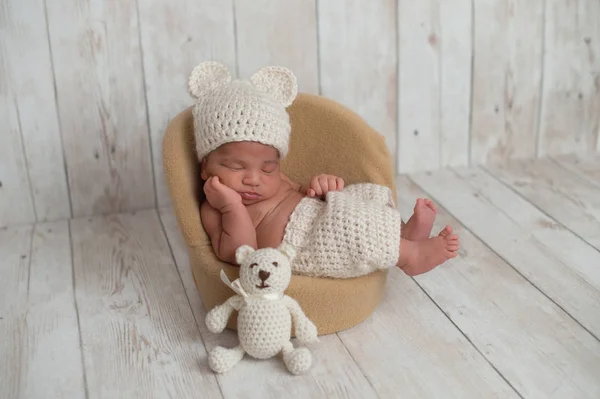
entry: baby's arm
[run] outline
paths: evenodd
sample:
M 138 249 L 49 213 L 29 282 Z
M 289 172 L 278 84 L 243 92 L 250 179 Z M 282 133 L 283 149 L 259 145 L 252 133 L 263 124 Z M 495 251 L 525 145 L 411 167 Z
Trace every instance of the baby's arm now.
M 229 263 L 236 264 L 235 253 L 236 249 L 243 245 L 249 245 L 257 249 L 256 232 L 249 214 L 245 206 L 241 203 L 235 204 L 225 207 L 220 211 L 213 208 L 208 202 L 204 202 L 201 207 L 201 211 L 202 223 L 210 237 L 214 251 L 219 259 Z
M 217 177 L 213 176 L 208 179 L 204 185 L 204 190 L 207 200 L 201 207 L 201 215 L 203 224 L 211 239 L 214 251 L 221 260 L 231 263 L 236 265 L 235 252 L 239 246 L 248 245 L 257 248 L 256 231 L 250 216 L 239 194 L 221 183 Z

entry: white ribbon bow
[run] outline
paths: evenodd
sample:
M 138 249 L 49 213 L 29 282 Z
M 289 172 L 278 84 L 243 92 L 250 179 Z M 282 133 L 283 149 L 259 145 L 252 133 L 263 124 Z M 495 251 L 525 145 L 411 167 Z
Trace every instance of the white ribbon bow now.
M 239 295 L 243 297 L 244 299 L 249 298 L 255 298 L 269 300 L 278 300 L 282 298 L 282 295 L 279 293 L 257 294 L 248 294 L 243 288 L 238 278 L 232 282 L 229 280 L 227 276 L 222 269 L 220 272 L 220 277 L 223 282 L 235 292 Z

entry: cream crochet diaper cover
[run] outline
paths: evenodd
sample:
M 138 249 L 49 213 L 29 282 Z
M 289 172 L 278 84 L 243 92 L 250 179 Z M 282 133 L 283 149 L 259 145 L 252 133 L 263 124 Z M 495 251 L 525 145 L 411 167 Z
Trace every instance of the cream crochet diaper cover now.
M 293 212 L 286 227 L 283 241 L 296 247 L 297 255 L 292 264 L 292 270 L 296 274 L 320 277 L 349 278 L 367 274 L 376 270 L 388 268 L 396 265 L 399 255 L 401 220 L 399 211 L 395 207 L 389 187 L 368 183 L 361 183 L 348 186 L 341 191 L 329 192 L 324 200 L 306 197 L 302 199 Z

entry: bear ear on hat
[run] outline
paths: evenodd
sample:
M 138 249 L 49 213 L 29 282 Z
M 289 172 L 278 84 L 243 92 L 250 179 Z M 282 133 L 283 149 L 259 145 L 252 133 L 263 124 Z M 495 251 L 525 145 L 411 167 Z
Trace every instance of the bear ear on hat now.
M 201 63 L 194 68 L 188 80 L 188 88 L 191 95 L 197 98 L 200 97 L 205 90 L 212 88 L 224 83 L 231 81 L 231 76 L 229 71 L 224 64 L 214 61 L 207 61 Z
M 292 104 L 298 92 L 297 80 L 294 74 L 288 69 L 284 67 L 275 66 L 271 66 L 260 69 L 250 79 L 254 85 L 263 91 L 273 96 L 286 107 Z

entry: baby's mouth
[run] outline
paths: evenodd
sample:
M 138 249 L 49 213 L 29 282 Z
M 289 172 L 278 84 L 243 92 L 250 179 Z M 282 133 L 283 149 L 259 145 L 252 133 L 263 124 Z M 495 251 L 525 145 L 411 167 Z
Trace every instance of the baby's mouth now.
M 242 198 L 242 199 L 249 200 L 256 200 L 260 198 L 260 196 L 258 193 L 254 192 L 243 192 L 239 193 Z
M 261 282 L 261 285 L 256 285 L 256 287 L 260 289 L 268 288 L 271 287 L 263 282 L 265 281 Z

